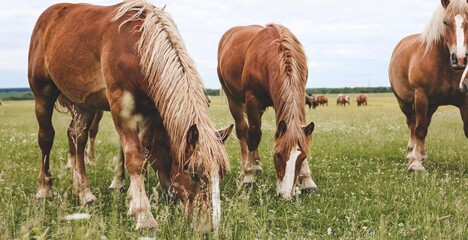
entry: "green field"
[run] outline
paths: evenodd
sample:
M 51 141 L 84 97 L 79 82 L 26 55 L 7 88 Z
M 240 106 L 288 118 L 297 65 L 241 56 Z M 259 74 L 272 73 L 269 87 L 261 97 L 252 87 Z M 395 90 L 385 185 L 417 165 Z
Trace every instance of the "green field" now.
M 313 120 L 316 125 L 309 162 L 319 191 L 314 194 L 301 194 L 296 202 L 279 202 L 275 196 L 275 172 L 272 158 L 273 136 L 275 128 L 273 109 L 268 109 L 263 118 L 263 139 L 260 145 L 260 150 L 264 174 L 258 177 L 255 185 L 250 190 L 240 186 L 239 171 L 240 146 L 232 135 L 225 144 L 233 167 L 221 183 L 222 221 L 219 229 L 207 237 L 217 239 L 318 239 L 329 238 L 352 239 L 468 239 L 468 146 L 458 108 L 442 106 L 434 116 L 427 140 L 427 153 L 429 160 L 425 164 L 428 174 L 412 175 L 406 172 L 405 152 L 408 136 L 404 115 L 400 111 L 392 94 L 369 94 L 369 106 L 357 108 L 354 94 L 352 106 L 338 107 L 333 103 L 336 95 L 329 95 L 330 106 L 307 111 L 308 121 Z M 160 239 L 202 239 L 204 234 L 196 232 L 187 224 L 180 206 L 164 202 L 155 174 L 151 172 L 147 188 L 151 196 L 152 210 L 160 228 L 157 232 L 136 232 L 134 222 L 127 216 L 126 195 L 106 190 L 112 180 L 113 157 L 118 155 L 118 141 L 109 113 L 105 114 L 98 137 L 96 156 L 97 164 L 87 167 L 92 190 L 99 200 L 91 207 L 82 207 L 71 195 L 72 182 L 69 170 L 65 169 L 67 154 L 66 129 L 69 123 L 69 115 L 54 113 L 56 137 L 52 154 L 51 165 L 54 182 L 54 198 L 48 201 L 38 202 L 34 201 L 40 164 L 40 153 L 37 141 L 37 128 L 32 101 L 4 102 L 0 109 L 0 239 L 134 239 L 140 237 L 148 237 Z M 224 99 L 213 97 L 210 113 L 217 128 L 225 127 L 234 123 Z M 64 216 L 77 212 L 91 214 L 91 219 L 71 221 L 64 220 Z

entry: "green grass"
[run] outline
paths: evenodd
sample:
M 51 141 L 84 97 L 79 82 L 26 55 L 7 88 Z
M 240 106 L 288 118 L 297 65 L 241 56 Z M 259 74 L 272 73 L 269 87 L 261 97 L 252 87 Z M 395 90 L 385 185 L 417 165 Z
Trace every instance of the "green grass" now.
M 307 111 L 309 121 L 314 121 L 316 125 L 309 162 L 319 190 L 314 194 L 301 194 L 297 202 L 279 202 L 275 196 L 275 172 L 272 159 L 273 136 L 275 128 L 273 109 L 266 110 L 263 120 L 263 139 L 260 145 L 260 150 L 264 174 L 258 177 L 252 190 L 240 187 L 239 170 L 240 147 L 235 137 L 230 137 L 226 144 L 232 167 L 222 182 L 222 223 L 218 230 L 207 237 L 217 239 L 316 239 L 331 238 L 358 239 L 468 239 L 468 178 L 467 141 L 463 133 L 462 122 L 457 109 L 453 107 L 442 107 L 434 116 L 426 142 L 429 161 L 425 163 L 428 174 L 411 175 L 406 172 L 405 152 L 408 136 L 404 116 L 400 111 L 392 94 L 369 94 L 369 106 L 358 108 L 354 100 L 351 107 L 338 107 L 333 103 L 336 95 L 329 95 L 330 106 Z M 78 201 L 71 196 L 71 174 L 65 169 L 67 154 L 66 128 L 69 122 L 69 116 L 62 114 L 53 114 L 56 134 L 51 163 L 54 180 L 54 199 L 38 203 L 33 199 L 37 188 L 40 153 L 36 137 L 37 128 L 32 101 L 12 102 L 4 101 L 0 113 L 0 239 L 22 238 L 57 239 L 97 239 L 105 237 L 109 239 L 133 239 L 144 236 L 162 239 L 176 239 L 203 238 L 202 234 L 194 231 L 186 222 L 180 207 L 163 202 L 155 175 L 151 173 L 147 188 L 150 195 L 152 187 L 157 187 L 159 194 L 151 195 L 152 211 L 161 229 L 156 232 L 135 232 L 133 221 L 126 216 L 127 203 L 125 194 L 108 192 L 107 188 L 111 181 L 113 165 L 111 159 L 118 154 L 118 142 L 109 113 L 105 114 L 98 137 L 96 155 L 97 165 L 87 167 L 92 190 L 99 200 L 92 207 L 80 207 Z M 210 111 L 213 120 L 219 129 L 233 123 L 225 100 L 215 96 Z M 91 213 L 91 219 L 70 222 L 63 219 L 66 215 L 77 212 Z

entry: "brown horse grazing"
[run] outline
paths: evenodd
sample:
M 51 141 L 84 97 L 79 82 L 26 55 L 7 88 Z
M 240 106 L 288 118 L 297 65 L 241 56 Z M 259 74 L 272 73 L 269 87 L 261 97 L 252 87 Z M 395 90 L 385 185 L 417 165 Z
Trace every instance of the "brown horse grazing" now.
M 341 106 L 346 106 L 346 104 L 350 105 L 350 99 L 348 95 L 343 94 L 339 94 L 337 98 L 337 104 L 338 106 L 343 105 Z
M 459 82 L 462 74 L 461 70 L 466 67 L 467 62 L 468 26 L 468 4 L 466 0 L 442 0 L 441 5 L 435 11 L 430 22 L 422 34 L 408 36 L 399 42 L 393 53 L 389 68 L 389 76 L 390 82 L 401 109 L 407 119 L 407 123 L 410 133 L 407 151 L 408 171 L 413 172 L 426 171 L 422 164 L 427 158 L 425 148 L 425 139 L 432 116 L 440 105 L 453 105 L 459 108 L 464 125 L 465 134 L 468 138 L 468 95 L 459 91 Z
M 150 205 L 144 186 L 144 168 L 147 152 L 153 152 L 154 142 L 146 140 L 157 134 L 165 135 L 152 126 L 160 115 L 161 123 L 166 132 L 170 156 L 170 185 L 187 209 L 198 209 L 200 223 L 206 231 L 217 226 L 220 220 L 220 199 L 219 182 L 230 166 L 222 140 L 217 134 L 209 117 L 201 78 L 188 54 L 175 24 L 166 12 L 142 0 L 133 0 L 111 6 L 97 6 L 85 4 L 59 4 L 51 6 L 40 16 L 32 33 L 29 55 L 28 77 L 35 99 L 35 110 L 39 126 L 38 140 L 42 154 L 37 199 L 52 197 L 52 178 L 49 168 L 50 153 L 54 137 L 54 131 L 51 119 L 55 102 L 60 93 L 79 107 L 78 112 L 82 123 L 90 123 L 97 111 L 110 110 L 123 148 L 125 163 L 131 182 L 128 192 L 130 197 L 129 214 L 136 217 L 136 229 L 156 228 L 157 224 L 150 210 Z M 76 167 L 73 178 L 75 189 L 82 203 L 94 200 L 86 175 L 84 160 L 84 144 L 88 136 L 87 128 L 81 133 L 74 133 L 78 143 Z M 229 128 L 220 135 L 228 136 Z M 177 92 L 185 91 L 191 98 Z
M 265 27 L 257 25 L 234 27 L 227 31 L 220 40 L 218 51 L 218 75 L 228 100 L 231 113 L 236 123 L 236 130 L 237 136 L 240 141 L 242 156 L 243 184 L 251 184 L 254 180 L 254 173 L 258 168 L 258 146 L 261 139 L 261 117 L 267 106 L 271 106 L 275 109 L 277 130 L 275 135 L 274 160 L 277 176 L 277 194 L 282 199 L 291 199 L 298 175 L 302 190 L 316 190 L 316 186 L 312 179 L 307 159 L 310 154 L 309 145 L 314 127 L 312 122 L 306 126 L 306 116 L 304 103 L 305 95 L 305 87 L 308 73 L 306 57 L 303 48 L 297 39 L 286 27 L 275 24 L 270 24 Z M 248 125 L 245 119 L 247 115 Z
M 357 106 L 367 106 L 367 96 L 365 94 L 361 94 L 356 97 L 357 102 Z
M 314 110 L 317 106 L 317 103 L 315 97 L 316 96 L 311 95 L 307 95 L 306 93 L 306 97 L 305 102 L 307 106 L 308 104 L 309 109 L 313 108 Z
M 320 95 L 316 97 L 316 101 L 319 106 L 326 106 L 324 105 L 328 106 L 328 97 L 324 95 Z

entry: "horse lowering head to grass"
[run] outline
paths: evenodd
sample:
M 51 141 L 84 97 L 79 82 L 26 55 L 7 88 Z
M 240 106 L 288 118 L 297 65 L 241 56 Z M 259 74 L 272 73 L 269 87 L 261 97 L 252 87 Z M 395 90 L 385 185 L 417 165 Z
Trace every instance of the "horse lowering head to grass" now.
M 427 159 L 425 145 L 425 139 L 432 116 L 440 105 L 453 105 L 459 108 L 464 125 L 464 133 L 468 138 L 468 95 L 459 90 L 462 71 L 466 68 L 468 52 L 468 2 L 464 0 L 442 0 L 422 34 L 411 35 L 401 40 L 394 50 L 389 67 L 389 80 L 402 112 L 405 114 L 410 133 L 407 150 L 408 171 L 413 172 L 426 171 L 422 164 Z
M 273 159 L 276 171 L 277 187 L 277 194 L 282 199 L 291 199 L 293 195 L 297 178 L 301 184 L 301 189 L 314 191 L 316 186 L 312 179 L 307 159 L 310 154 L 309 146 L 314 128 L 314 123 L 306 124 L 306 115 L 304 103 L 305 95 L 305 89 L 308 73 L 307 62 L 303 47 L 294 35 L 286 27 L 276 24 L 269 24 L 265 27 L 257 25 L 234 27 L 227 31 L 220 40 L 218 51 L 218 76 L 229 103 L 230 111 L 236 122 L 236 132 L 241 144 L 243 177 L 244 184 L 252 184 L 254 180 L 254 173 L 262 171 L 259 165 L 258 146 L 262 136 L 261 127 L 261 118 L 267 106 L 273 106 L 276 114 L 276 129 Z
M 135 217 L 137 229 L 157 228 L 157 224 L 150 210 L 150 205 L 144 185 L 144 168 L 147 151 L 143 143 L 152 138 L 142 133 L 159 134 L 150 129 L 158 117 L 167 134 L 168 153 L 170 157 L 170 183 L 189 213 L 196 209 L 201 228 L 208 231 L 220 223 L 220 181 L 230 165 L 222 141 L 228 135 L 229 129 L 218 134 L 208 116 L 208 111 L 201 78 L 186 50 L 185 46 L 174 22 L 164 10 L 156 7 L 143 0 L 128 0 L 122 3 L 110 6 L 98 6 L 86 4 L 56 4 L 44 11 L 38 20 L 32 34 L 29 52 L 28 79 L 35 98 L 35 111 L 39 125 L 38 140 L 42 154 L 37 199 L 52 197 L 52 176 L 49 169 L 50 153 L 54 138 L 54 130 L 51 119 L 56 98 L 61 94 L 79 107 L 80 120 L 89 124 L 97 111 L 110 110 L 123 149 L 126 167 L 131 181 L 128 193 L 130 197 L 129 214 Z M 77 145 L 82 146 L 76 151 L 79 156 L 73 180 L 76 191 L 82 202 L 87 203 L 94 200 L 86 175 L 83 158 L 84 144 L 88 134 L 85 128 L 82 134 L 76 134 Z

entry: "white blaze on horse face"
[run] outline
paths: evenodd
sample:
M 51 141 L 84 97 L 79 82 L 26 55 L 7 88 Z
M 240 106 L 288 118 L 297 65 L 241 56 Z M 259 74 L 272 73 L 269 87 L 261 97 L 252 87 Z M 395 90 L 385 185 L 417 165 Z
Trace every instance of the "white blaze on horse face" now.
M 217 228 L 220 222 L 221 215 L 220 196 L 219 177 L 217 173 L 217 169 L 215 169 L 211 178 L 212 201 L 212 220 L 213 228 Z
M 461 15 L 459 14 L 455 16 L 455 20 L 456 40 L 456 53 L 458 58 L 465 58 L 467 51 L 465 43 L 465 35 L 463 27 L 464 17 Z
M 298 146 L 296 146 L 290 151 L 290 155 L 288 160 L 286 163 L 285 173 L 282 182 L 281 180 L 277 180 L 277 194 L 283 199 L 288 200 L 292 198 L 292 191 L 294 186 L 295 170 L 296 162 L 298 157 L 301 153 L 301 152 Z

